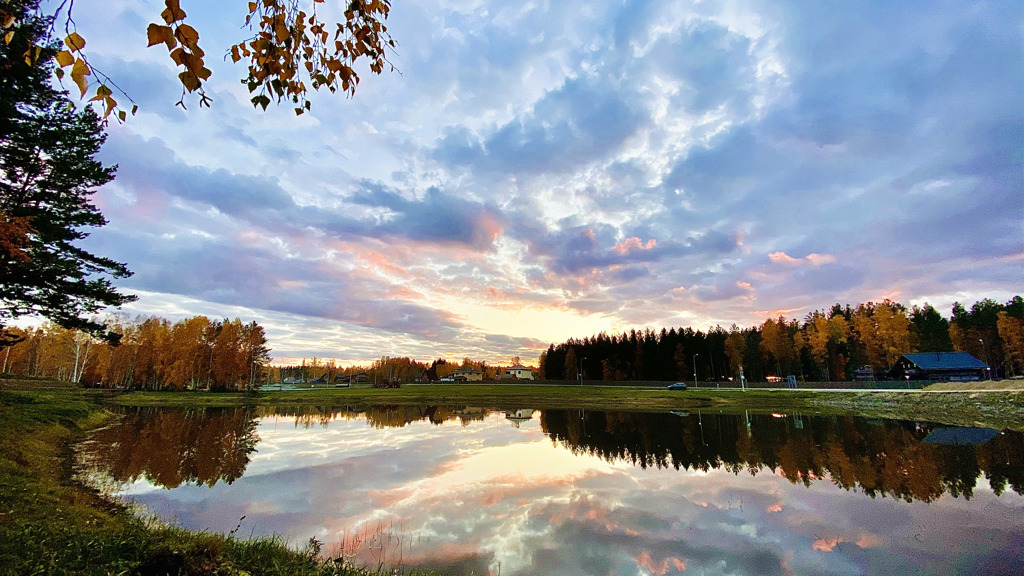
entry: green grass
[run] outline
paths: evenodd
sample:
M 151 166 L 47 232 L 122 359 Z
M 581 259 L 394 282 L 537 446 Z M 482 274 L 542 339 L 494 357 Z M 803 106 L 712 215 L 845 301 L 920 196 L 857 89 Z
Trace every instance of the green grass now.
M 613 387 L 489 384 L 449 385 L 409 385 L 396 389 L 350 388 L 329 388 L 306 390 L 260 392 L 256 395 L 241 393 L 194 393 L 178 394 L 159 392 L 137 392 L 118 396 L 110 401 L 123 406 L 164 406 L 223 407 L 250 405 L 322 405 L 411 404 L 464 405 L 498 408 L 552 408 L 581 407 L 597 409 L 645 409 L 654 410 L 684 408 L 735 403 L 740 400 L 786 405 L 795 400 L 812 397 L 813 391 L 798 391 L 788 394 L 764 390 L 737 391 L 704 389 L 684 391 L 670 391 L 663 388 L 621 386 Z
M 619 386 L 615 387 L 468 384 L 464 385 L 410 385 L 397 389 L 352 388 L 262 392 L 256 395 L 240 393 L 235 394 L 138 392 L 118 396 L 110 401 L 123 406 L 170 406 L 193 407 L 270 406 L 290 407 L 313 406 L 320 408 L 377 405 L 425 405 L 472 406 L 501 409 L 585 408 L 599 410 L 691 410 L 699 408 L 712 408 L 728 412 L 748 410 L 766 412 L 798 411 L 809 414 L 849 414 L 861 416 L 927 421 L 960 426 L 980 426 L 1024 431 L 1024 391 L 974 392 L 924 392 L 919 390 L 871 391 L 728 389 L 692 389 L 685 391 L 670 391 L 663 388 Z
M 101 396 L 52 384 L 39 391 L 0 390 L 0 575 L 41 575 L 160 574 L 189 575 L 366 575 L 372 572 L 315 557 L 311 550 L 293 550 L 276 538 L 241 540 L 234 537 L 186 530 L 150 523 L 75 481 L 72 475 L 70 445 L 87 431 L 112 418 L 99 402 Z

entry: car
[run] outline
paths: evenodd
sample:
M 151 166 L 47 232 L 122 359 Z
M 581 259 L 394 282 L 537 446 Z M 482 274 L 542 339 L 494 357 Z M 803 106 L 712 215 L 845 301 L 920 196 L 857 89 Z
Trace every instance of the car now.
M 688 388 L 687 387 L 686 383 L 682 382 L 678 382 L 668 385 L 668 390 L 685 390 Z

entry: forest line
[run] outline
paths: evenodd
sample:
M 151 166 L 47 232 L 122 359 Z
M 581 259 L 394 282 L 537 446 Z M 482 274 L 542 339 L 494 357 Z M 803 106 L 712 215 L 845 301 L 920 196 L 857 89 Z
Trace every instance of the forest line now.
M 871 379 L 885 379 L 901 355 L 914 352 L 967 352 L 989 365 L 994 379 L 1024 374 L 1024 299 L 1016 295 L 1004 304 L 988 298 L 977 302 L 968 309 L 956 302 L 948 319 L 929 304 L 909 308 L 891 300 L 844 306 L 839 304 L 807 314 L 803 321 L 782 316 L 767 319 L 760 325 L 741 329 L 735 325 L 726 330 L 719 326 L 705 332 L 689 328 L 635 331 L 613 336 L 605 333 L 552 345 L 540 356 L 540 375 L 543 379 L 592 381 L 651 380 L 738 381 L 742 373 L 747 381 L 769 381 L 791 375 L 807 381 L 853 381 L 858 370 L 868 367 Z
M 884 379 L 902 353 L 964 351 L 990 365 L 994 379 L 1024 374 L 1024 299 L 1016 295 L 1004 304 L 986 298 L 967 308 L 957 302 L 948 319 L 928 304 L 908 308 L 894 301 L 833 307 L 808 313 L 803 321 L 780 316 L 748 328 L 718 326 L 706 332 L 687 328 L 624 332 L 620 335 L 599 334 L 552 345 L 541 353 L 532 377 L 552 381 L 670 381 L 679 380 L 720 381 L 738 380 L 741 368 L 747 381 L 764 381 L 792 374 L 806 381 L 842 381 L 854 379 L 857 370 L 869 366 L 872 378 Z M 195 316 L 172 323 L 158 317 L 108 317 L 106 327 L 121 336 L 120 345 L 51 323 L 28 329 L 11 328 L 22 341 L 0 351 L 0 372 L 16 376 L 45 377 L 91 386 L 152 390 L 202 389 L 236 391 L 269 382 L 408 382 L 449 380 L 456 371 L 476 371 L 484 381 L 509 380 L 502 365 L 473 359 L 420 361 L 409 357 L 385 356 L 366 365 L 340 366 L 334 359 L 303 359 L 299 365 L 272 365 L 265 329 L 257 323 Z M 513 356 L 508 363 L 517 366 L 523 360 Z

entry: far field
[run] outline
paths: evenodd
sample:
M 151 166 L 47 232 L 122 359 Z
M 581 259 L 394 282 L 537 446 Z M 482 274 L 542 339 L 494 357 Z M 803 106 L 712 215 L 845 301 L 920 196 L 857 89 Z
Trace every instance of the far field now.
M 327 388 L 261 392 L 256 394 L 191 392 L 187 393 L 139 392 L 117 395 L 107 401 L 122 406 L 165 406 L 220 407 L 252 405 L 277 406 L 355 407 L 384 404 L 470 406 L 504 409 L 581 408 L 599 410 L 626 410 L 649 411 L 706 409 L 719 411 L 800 412 L 808 414 L 849 414 L 866 417 L 920 420 L 959 426 L 979 426 L 1024 431 L 1024 384 L 983 383 L 956 384 L 957 390 L 950 390 L 949 384 L 935 385 L 925 390 L 854 390 L 694 389 L 673 392 L 663 388 L 621 386 L 603 387 L 560 385 L 487 384 L 405 385 L 399 389 L 349 388 Z

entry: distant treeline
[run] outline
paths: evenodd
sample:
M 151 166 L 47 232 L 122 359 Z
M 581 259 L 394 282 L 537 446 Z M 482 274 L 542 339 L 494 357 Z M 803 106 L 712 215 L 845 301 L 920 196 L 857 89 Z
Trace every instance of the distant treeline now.
M 734 325 L 728 330 L 718 327 L 705 332 L 689 328 L 636 331 L 615 335 L 603 333 L 550 346 L 540 357 L 541 377 L 551 380 L 685 380 L 722 381 L 739 378 L 741 366 L 747 380 L 758 381 L 790 375 L 813 381 L 852 380 L 856 370 L 868 365 L 876 378 L 884 378 L 902 354 L 914 352 L 965 351 L 991 366 L 993 378 L 1024 374 L 1024 299 L 1016 295 L 1003 305 L 989 298 L 975 303 L 969 310 L 957 302 L 948 319 L 929 304 L 909 308 L 890 300 L 853 306 L 836 304 L 829 309 L 809 313 L 802 321 L 781 316 L 767 319 L 763 324 L 743 329 Z
M 334 382 L 340 380 L 375 382 L 392 382 L 437 381 L 451 376 L 457 370 L 475 370 L 480 372 L 483 379 L 489 381 L 497 380 L 505 374 L 505 367 L 465 358 L 461 361 L 451 361 L 441 358 L 435 360 L 430 363 L 423 362 L 407 357 L 393 357 L 385 356 L 368 365 L 338 366 L 333 359 L 322 360 L 315 357 L 309 360 L 303 359 L 300 364 L 270 367 L 270 379 L 275 382 L 290 380 L 301 382 Z M 520 357 L 511 358 L 511 365 L 521 364 Z
M 110 330 L 124 335 L 117 346 L 96 339 L 81 331 L 63 328 L 51 323 L 27 330 L 9 329 L 24 340 L 0 351 L 1 372 L 22 376 L 53 378 L 85 385 L 154 390 L 162 389 L 177 390 L 193 389 L 242 390 L 262 379 L 270 355 L 264 330 L 257 322 L 244 323 L 238 319 L 211 320 L 204 316 L 196 316 L 173 323 L 157 317 L 113 318 L 107 321 Z

